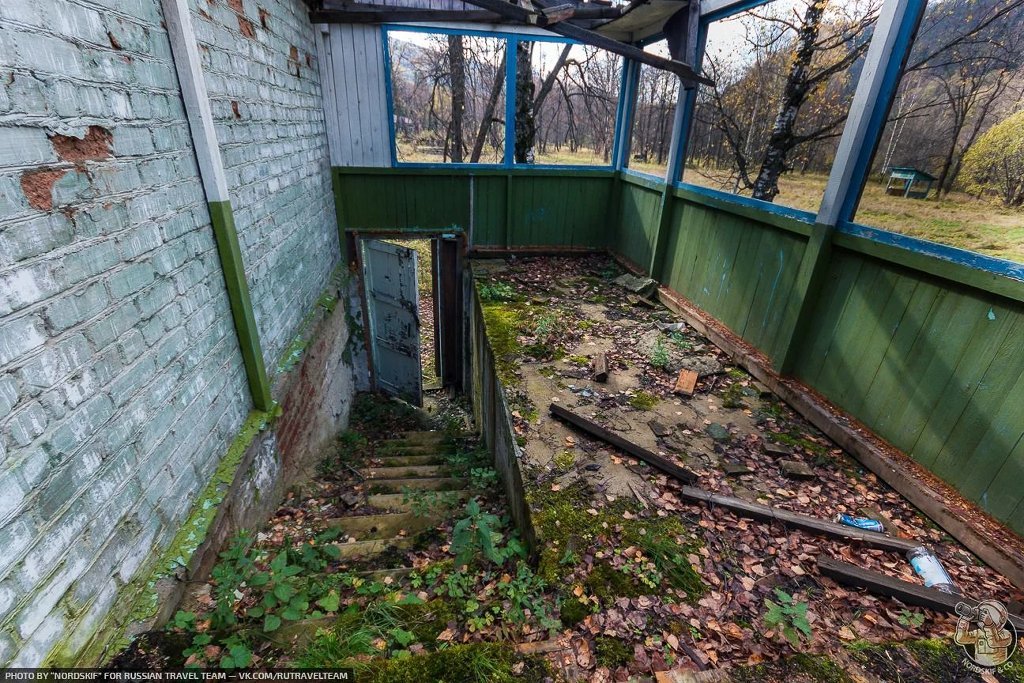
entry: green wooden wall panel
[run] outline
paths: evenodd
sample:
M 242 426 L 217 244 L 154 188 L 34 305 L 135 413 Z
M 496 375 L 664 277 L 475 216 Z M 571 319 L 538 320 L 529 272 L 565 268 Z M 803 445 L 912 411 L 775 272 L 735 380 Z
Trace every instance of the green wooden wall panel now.
M 804 237 L 736 215 L 674 198 L 670 206 L 672 217 L 662 280 L 669 286 L 718 319 L 746 340 L 761 348 L 770 348 L 777 333 L 782 306 L 792 290 L 806 242 Z
M 471 173 L 468 169 L 446 172 L 399 169 L 386 172 L 376 169 L 363 174 L 349 170 L 339 171 L 338 194 L 339 211 L 347 229 L 445 229 L 453 226 L 469 231 L 472 212 L 473 245 L 486 247 L 562 246 L 584 248 L 606 248 L 609 231 L 608 213 L 614 178 L 610 175 L 573 171 L 530 171 Z
M 614 247 L 617 252 L 636 265 L 646 269 L 650 263 L 660 217 L 661 193 L 657 190 L 631 183 L 623 182 L 621 186 L 620 203 Z
M 885 440 L 910 455 L 1000 519 L 1012 524 L 1024 498 L 1024 445 L 1024 308 L 1021 304 L 843 249 L 834 250 L 828 281 L 816 303 L 811 330 L 803 341 L 794 374 L 867 425 Z
M 472 178 L 474 219 L 472 241 L 474 245 L 497 245 L 504 246 L 506 239 L 505 227 L 507 218 L 506 213 L 508 182 L 505 176 L 486 176 Z

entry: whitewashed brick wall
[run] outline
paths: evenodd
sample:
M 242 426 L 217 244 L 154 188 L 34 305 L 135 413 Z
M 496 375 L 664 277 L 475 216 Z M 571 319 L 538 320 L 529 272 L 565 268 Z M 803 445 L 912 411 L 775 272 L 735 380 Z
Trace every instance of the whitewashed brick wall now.
M 48 657 L 68 661 L 87 643 L 119 593 L 170 540 L 236 434 L 251 405 L 214 240 L 158 0 L 35 0 L 0 3 L 0 665 L 37 665 Z M 269 370 L 337 265 L 338 246 L 315 59 L 312 30 L 300 0 L 273 0 L 243 5 L 254 35 L 249 37 L 230 0 L 199 0 L 194 10 L 256 312 Z M 297 77 L 288 55 L 293 44 L 299 57 Z

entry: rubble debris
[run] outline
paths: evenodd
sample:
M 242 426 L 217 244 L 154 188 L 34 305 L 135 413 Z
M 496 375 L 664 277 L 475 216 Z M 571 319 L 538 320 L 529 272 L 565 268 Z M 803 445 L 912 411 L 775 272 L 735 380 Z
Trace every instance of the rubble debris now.
M 768 441 L 764 441 L 762 444 L 762 449 L 766 454 L 774 456 L 789 456 L 793 455 L 793 450 L 788 446 Z
M 680 370 L 673 389 L 674 393 L 682 394 L 686 396 L 693 396 L 699 376 L 697 372 L 685 368 Z
M 728 476 L 739 476 L 752 473 L 752 469 L 741 463 L 728 461 L 722 461 L 721 466 L 724 473 Z
M 726 427 L 717 423 L 712 423 L 706 426 L 705 431 L 714 441 L 722 443 L 730 441 L 732 439 L 732 435 Z
M 692 356 L 684 358 L 681 362 L 681 369 L 690 370 L 697 373 L 698 377 L 702 379 L 709 376 L 719 374 L 724 371 L 724 366 L 718 359 L 713 356 Z
M 607 381 L 609 372 L 608 367 L 607 354 L 604 352 L 600 352 L 595 355 L 593 364 L 594 368 L 592 376 L 593 381 L 603 383 Z
M 780 460 L 779 465 L 780 469 L 785 476 L 794 479 L 814 479 L 817 475 L 807 464 L 800 461 L 790 460 Z
M 672 433 L 672 429 L 657 421 L 652 419 L 647 423 L 653 434 L 657 437 L 662 438 L 670 436 Z
M 657 288 L 657 282 L 651 278 L 639 277 L 627 273 L 615 278 L 613 282 L 633 293 L 646 298 L 651 296 Z

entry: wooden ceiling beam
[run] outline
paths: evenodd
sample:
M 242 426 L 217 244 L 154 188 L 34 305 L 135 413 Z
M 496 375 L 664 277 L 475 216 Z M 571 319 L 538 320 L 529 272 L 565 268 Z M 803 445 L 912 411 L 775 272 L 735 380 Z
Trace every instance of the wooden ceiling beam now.
M 714 85 L 713 81 L 698 74 L 690 65 L 647 52 L 637 47 L 613 39 L 591 30 L 567 22 L 551 21 L 540 11 L 532 10 L 504 0 L 465 0 L 467 3 L 501 15 L 513 21 L 545 28 L 552 32 L 625 57 L 634 61 L 676 74 L 684 83 Z

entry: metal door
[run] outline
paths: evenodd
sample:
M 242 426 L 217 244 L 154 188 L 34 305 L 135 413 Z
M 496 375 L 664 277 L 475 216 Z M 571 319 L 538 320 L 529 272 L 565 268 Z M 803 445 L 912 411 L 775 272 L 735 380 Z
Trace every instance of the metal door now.
M 361 241 L 374 372 L 378 388 L 406 400 L 415 405 L 421 405 L 422 381 L 420 350 L 417 274 L 417 255 L 415 250 L 377 240 L 368 239 Z

